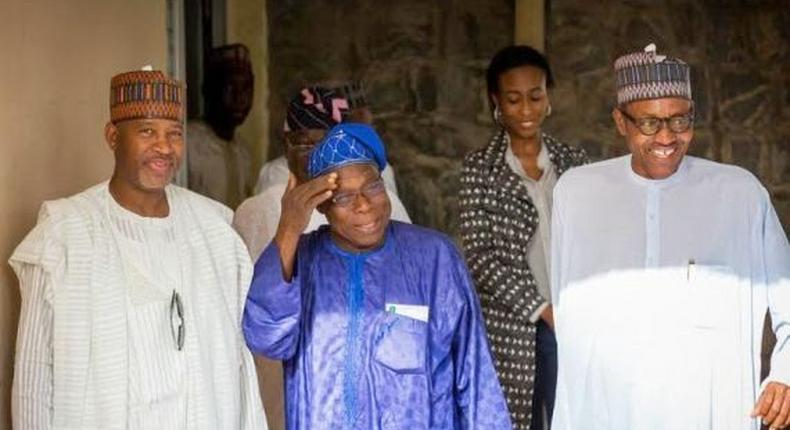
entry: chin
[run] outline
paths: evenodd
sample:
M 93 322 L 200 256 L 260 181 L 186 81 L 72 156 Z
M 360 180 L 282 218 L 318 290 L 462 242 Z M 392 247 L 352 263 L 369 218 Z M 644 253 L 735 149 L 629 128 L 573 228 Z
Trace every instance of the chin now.
M 149 178 L 141 180 L 139 184 L 139 188 L 151 192 L 160 191 L 164 189 L 168 185 L 172 182 L 172 175 L 167 178 Z

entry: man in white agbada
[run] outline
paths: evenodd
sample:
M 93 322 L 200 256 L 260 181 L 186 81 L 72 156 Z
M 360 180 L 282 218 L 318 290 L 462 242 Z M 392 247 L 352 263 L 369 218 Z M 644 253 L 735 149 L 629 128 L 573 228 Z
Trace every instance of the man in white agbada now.
M 562 176 L 555 190 L 552 235 L 552 286 L 558 342 L 559 370 L 553 430 L 605 429 L 610 430 L 657 429 L 759 429 L 761 419 L 773 428 L 786 428 L 790 418 L 790 247 L 764 187 L 746 170 L 685 155 L 692 139 L 694 116 L 688 65 L 679 60 L 657 55 L 652 44 L 643 52 L 623 56 L 615 62 L 618 102 L 613 114 L 618 131 L 627 141 L 632 154 L 574 169 Z M 760 351 L 766 310 L 770 310 L 777 341 L 767 379 L 760 383 Z
M 230 225 L 231 211 L 217 202 L 169 184 L 183 157 L 183 85 L 157 71 L 135 71 L 114 76 L 111 83 L 111 120 L 104 133 L 116 160 L 112 179 L 69 198 L 43 203 L 38 223 L 9 259 L 20 281 L 22 304 L 17 342 L 12 400 L 13 425 L 20 429 L 266 429 L 252 358 L 241 334 L 240 321 L 252 269 L 246 249 Z

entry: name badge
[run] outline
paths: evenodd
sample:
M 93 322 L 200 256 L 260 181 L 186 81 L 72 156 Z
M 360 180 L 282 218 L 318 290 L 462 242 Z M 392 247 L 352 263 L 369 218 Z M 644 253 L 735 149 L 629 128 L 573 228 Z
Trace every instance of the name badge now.
M 385 310 L 391 313 L 425 322 L 428 322 L 429 316 L 429 306 L 404 304 L 386 303 L 385 306 Z

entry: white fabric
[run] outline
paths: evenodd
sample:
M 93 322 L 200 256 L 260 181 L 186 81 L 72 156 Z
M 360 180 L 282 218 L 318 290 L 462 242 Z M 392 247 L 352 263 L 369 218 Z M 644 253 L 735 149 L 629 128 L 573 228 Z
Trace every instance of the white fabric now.
M 529 196 L 538 213 L 538 224 L 528 245 L 527 254 L 527 261 L 531 272 L 536 282 L 539 294 L 550 304 L 551 297 L 549 275 L 550 235 L 551 225 L 551 206 L 553 191 L 558 178 L 557 173 L 549 158 L 546 146 L 542 145 L 537 158 L 538 166 L 543 172 L 540 178 L 536 180 L 527 175 L 520 161 L 514 153 L 510 143 L 505 152 L 505 160 L 511 170 L 521 178 Z M 547 305 L 543 305 L 539 309 L 541 313 Z
M 244 143 L 237 137 L 230 141 L 225 140 L 216 135 L 208 124 L 199 120 L 190 120 L 187 125 L 187 149 L 188 185 L 191 190 L 217 201 L 234 208 L 242 201 L 251 194 L 253 174 L 250 155 Z
M 275 183 L 263 192 L 244 201 L 235 212 L 233 226 L 241 236 L 248 249 L 253 261 L 257 260 L 263 250 L 271 241 L 274 237 L 279 223 L 281 208 L 281 199 L 287 187 L 287 183 Z M 397 196 L 391 190 L 387 189 L 387 193 L 390 199 L 392 210 L 391 219 L 407 223 L 411 222 L 404 206 Z M 305 233 L 316 230 L 320 226 L 328 223 L 326 217 L 314 209 Z
M 648 180 L 632 172 L 630 155 L 573 169 L 561 177 L 554 191 L 552 242 L 552 288 L 558 344 L 559 371 L 553 425 L 554 430 L 581 429 L 759 429 L 759 424 L 748 416 L 760 392 L 760 352 L 764 314 L 769 306 L 777 338 L 769 379 L 790 384 L 790 247 L 765 189 L 747 170 L 686 156 L 675 174 L 664 180 Z
M 265 190 L 276 184 L 287 184 L 290 171 L 285 156 L 281 156 L 267 162 L 261 167 L 256 185 L 254 191 L 256 195 L 261 193 Z M 397 197 L 398 191 L 393 170 L 388 163 L 382 173 L 382 176 L 388 189 Z
M 165 219 L 142 218 L 114 204 L 105 182 L 71 198 L 44 203 L 37 226 L 18 247 L 10 261 L 19 278 L 22 301 L 12 399 L 13 427 L 23 429 L 173 429 L 266 428 L 252 358 L 241 337 L 240 320 L 252 267 L 240 239 L 229 227 L 230 212 L 223 206 L 178 187 L 166 188 L 171 214 Z M 177 351 L 170 330 L 169 302 L 173 289 L 180 291 L 185 319 L 185 349 Z

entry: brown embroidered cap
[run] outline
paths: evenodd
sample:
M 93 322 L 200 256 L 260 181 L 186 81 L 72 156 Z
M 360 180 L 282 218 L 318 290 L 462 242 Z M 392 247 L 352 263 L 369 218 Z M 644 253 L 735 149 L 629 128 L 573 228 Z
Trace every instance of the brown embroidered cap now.
M 112 123 L 116 123 L 128 120 L 141 119 L 167 119 L 182 122 L 184 118 L 185 96 L 184 85 L 177 80 L 166 77 L 163 72 L 146 69 L 122 73 L 115 76 L 111 79 L 110 101 L 110 119 Z

